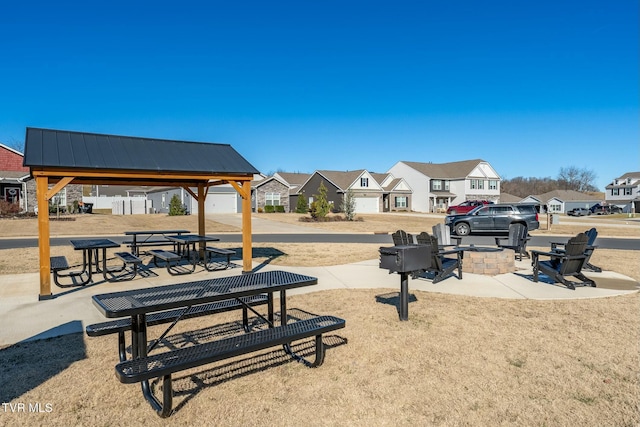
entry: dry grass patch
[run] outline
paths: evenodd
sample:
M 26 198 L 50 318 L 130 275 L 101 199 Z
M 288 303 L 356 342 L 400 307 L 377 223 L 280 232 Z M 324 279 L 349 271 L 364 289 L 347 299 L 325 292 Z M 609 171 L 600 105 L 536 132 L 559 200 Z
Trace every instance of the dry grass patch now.
M 122 234 L 126 231 L 133 230 L 154 230 L 181 229 L 198 230 L 197 216 L 169 216 L 164 214 L 144 215 L 131 215 L 121 216 L 94 214 L 88 215 L 69 215 L 62 218 L 74 219 L 69 221 L 50 221 L 50 237 L 81 235 L 85 236 L 110 235 Z M 38 236 L 37 218 L 27 219 L 0 219 L 0 237 L 15 237 Z M 236 227 L 219 223 L 212 220 L 205 220 L 205 228 L 209 233 L 224 232 L 242 232 Z
M 235 426 L 260 425 L 408 425 L 506 425 L 636 426 L 639 422 L 640 389 L 638 379 L 640 327 L 640 295 L 584 300 L 558 301 L 505 300 L 454 296 L 413 291 L 409 322 L 399 322 L 396 306 L 376 301 L 398 294 L 396 290 L 333 290 L 289 297 L 289 305 L 320 314 L 330 313 L 347 319 L 347 327 L 329 338 L 325 365 L 311 370 L 286 358 L 280 349 L 250 355 L 233 362 L 215 364 L 177 375 L 175 383 L 177 412 L 168 421 L 159 419 L 142 398 L 139 385 L 121 385 L 112 373 L 117 359 L 117 341 L 115 337 L 90 338 L 77 334 L 41 341 L 19 344 L 0 351 L 2 402 L 51 404 L 52 413 L 1 413 L 0 424 L 13 426 L 52 425 L 200 425 Z M 238 312 L 182 322 L 172 340 L 183 341 L 185 331 L 206 331 L 207 322 L 238 322 Z

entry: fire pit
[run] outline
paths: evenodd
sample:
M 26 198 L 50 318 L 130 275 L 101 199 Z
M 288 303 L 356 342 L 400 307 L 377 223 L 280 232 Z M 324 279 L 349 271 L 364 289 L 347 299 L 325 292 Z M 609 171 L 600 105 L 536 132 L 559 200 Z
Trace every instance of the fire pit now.
M 463 265 L 463 272 L 467 273 L 487 275 L 495 276 L 495 275 L 508 273 L 516 271 L 515 264 L 515 252 L 511 249 L 507 249 L 491 247 L 477 247 L 472 245 L 468 247 L 464 247 L 465 255 Z

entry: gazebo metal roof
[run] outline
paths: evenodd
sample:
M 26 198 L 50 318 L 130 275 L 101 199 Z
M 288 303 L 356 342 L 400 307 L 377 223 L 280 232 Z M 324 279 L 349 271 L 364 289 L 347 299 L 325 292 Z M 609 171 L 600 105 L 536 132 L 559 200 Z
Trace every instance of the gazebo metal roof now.
M 242 197 L 243 269 L 246 273 L 251 270 L 251 180 L 259 171 L 228 144 L 194 142 L 77 132 L 36 128 L 26 128 L 24 165 L 29 167 L 31 174 L 36 180 L 38 207 L 40 270 L 40 299 L 51 298 L 48 202 L 53 196 L 68 184 L 96 184 L 182 187 L 198 201 L 198 234 L 205 234 L 204 213 L 206 196 L 209 186 L 230 183 Z M 197 193 L 190 188 L 197 188 Z

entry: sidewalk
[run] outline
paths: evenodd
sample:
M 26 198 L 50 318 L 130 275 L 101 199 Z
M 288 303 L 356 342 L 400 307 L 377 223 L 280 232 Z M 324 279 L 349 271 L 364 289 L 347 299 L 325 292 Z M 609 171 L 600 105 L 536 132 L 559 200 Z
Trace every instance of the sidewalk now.
M 236 275 L 241 273 L 240 263 L 236 262 L 236 268 L 215 272 L 208 272 L 201 268 L 187 276 L 170 276 L 164 268 L 151 268 L 147 277 L 138 276 L 132 281 L 109 283 L 101 282 L 83 287 L 62 289 L 53 285 L 52 290 L 56 296 L 53 300 L 37 301 L 39 273 L 18 274 L 1 276 L 3 284 L 0 288 L 0 322 L 2 329 L 0 336 L 0 346 L 8 345 L 27 340 L 41 339 L 83 331 L 86 325 L 106 321 L 92 304 L 91 295 L 129 289 L 147 287 Z M 462 281 L 452 277 L 436 284 L 424 279 L 409 280 L 409 291 L 415 290 L 478 297 L 545 300 L 607 297 L 638 292 L 638 283 L 628 277 L 614 272 L 588 273 L 598 284 L 597 288 L 578 287 L 574 292 L 560 285 L 532 281 L 530 261 L 516 262 L 518 272 L 492 276 L 464 273 Z M 376 259 L 351 264 L 321 267 L 293 267 L 262 265 L 253 265 L 262 271 L 275 270 L 284 270 L 319 278 L 317 286 L 289 291 L 290 295 L 334 289 L 350 289 L 379 288 L 399 291 L 400 276 L 380 269 Z

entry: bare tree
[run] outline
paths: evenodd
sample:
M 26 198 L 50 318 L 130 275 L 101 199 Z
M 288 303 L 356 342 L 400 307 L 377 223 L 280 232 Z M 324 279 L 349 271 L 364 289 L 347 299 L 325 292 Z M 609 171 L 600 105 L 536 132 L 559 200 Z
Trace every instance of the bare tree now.
M 3 144 L 21 153 L 24 153 L 25 144 L 24 141 L 18 140 L 14 138 L 11 138 L 10 140 Z
M 582 192 L 591 191 L 597 191 L 597 189 L 593 183 L 597 176 L 595 172 L 591 170 L 582 168 L 582 169 L 575 166 L 570 166 L 561 168 L 557 179 L 560 188 L 569 190 L 573 190 Z

